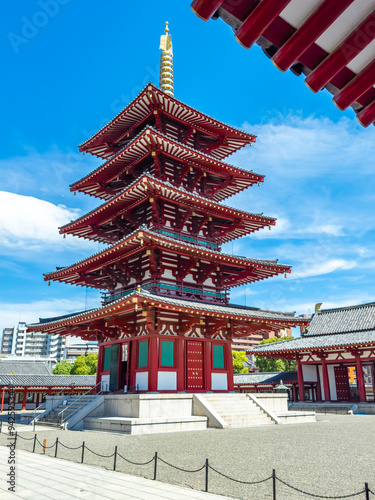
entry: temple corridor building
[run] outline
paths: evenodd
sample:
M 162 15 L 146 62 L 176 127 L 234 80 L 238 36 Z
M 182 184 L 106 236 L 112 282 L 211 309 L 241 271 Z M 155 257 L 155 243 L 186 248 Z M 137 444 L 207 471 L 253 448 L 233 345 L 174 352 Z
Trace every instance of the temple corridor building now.
M 255 136 L 224 124 L 175 99 L 173 93 L 172 41 L 167 29 L 161 40 L 161 73 L 160 88 L 150 84 L 110 122 L 79 147 L 80 151 L 103 159 L 103 164 L 73 184 L 70 189 L 96 197 L 103 202 L 98 208 L 59 229 L 61 234 L 69 234 L 107 244 L 105 249 L 83 260 L 45 275 L 45 281 L 56 281 L 104 290 L 101 307 L 58 318 L 43 319 L 37 324 L 29 325 L 29 330 L 78 336 L 88 340 L 98 340 L 100 345 L 97 378 L 103 389 L 113 392 L 150 391 L 184 391 L 188 392 L 233 391 L 232 339 L 306 325 L 306 321 L 291 314 L 229 304 L 228 292 L 231 288 L 290 272 L 290 266 L 281 264 L 275 260 L 257 259 L 226 254 L 221 251 L 221 244 L 275 224 L 274 218 L 233 208 L 221 203 L 226 198 L 263 181 L 263 175 L 236 167 L 223 161 L 227 156 L 256 141 Z

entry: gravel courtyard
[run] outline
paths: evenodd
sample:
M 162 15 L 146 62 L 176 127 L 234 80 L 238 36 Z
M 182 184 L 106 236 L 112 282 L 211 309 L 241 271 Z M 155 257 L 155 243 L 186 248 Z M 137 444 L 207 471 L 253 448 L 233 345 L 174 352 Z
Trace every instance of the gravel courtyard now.
M 298 488 L 316 494 L 331 496 L 347 495 L 364 489 L 364 483 L 368 481 L 370 489 L 375 492 L 375 416 L 319 415 L 317 423 L 218 430 L 213 428 L 206 431 L 133 436 L 84 431 L 38 430 L 38 440 L 47 439 L 47 446 L 53 445 L 57 437 L 66 446 L 75 447 L 81 445 L 83 440 L 88 448 L 104 455 L 112 454 L 116 445 L 120 454 L 131 461 L 145 462 L 151 459 L 156 450 L 160 458 L 178 467 L 191 470 L 198 469 L 203 466 L 207 457 L 212 467 L 229 476 L 244 481 L 256 481 L 269 477 L 274 469 L 280 478 Z M 272 499 L 272 481 L 256 485 L 242 485 L 227 479 L 209 470 L 209 492 L 241 499 L 263 500 Z M 204 470 L 196 473 L 186 473 L 170 467 L 158 460 L 157 479 L 163 481 L 202 490 L 204 489 Z M 153 479 L 153 463 L 143 466 L 133 466 L 118 456 L 116 470 Z M 277 500 L 291 500 L 309 498 L 305 495 L 296 492 L 277 482 Z M 101 458 L 86 450 L 84 463 L 111 469 L 113 465 L 113 458 Z M 81 460 L 81 449 L 73 451 L 58 445 L 58 457 L 77 462 Z M 18 439 L 17 448 L 32 451 L 32 441 Z M 5 424 L 0 439 L 0 445 L 8 444 Z M 32 438 L 33 432 L 20 432 L 21 437 Z M 45 453 L 54 456 L 54 446 Z M 37 445 L 36 452 L 41 453 L 41 447 Z M 365 498 L 364 494 L 353 498 Z

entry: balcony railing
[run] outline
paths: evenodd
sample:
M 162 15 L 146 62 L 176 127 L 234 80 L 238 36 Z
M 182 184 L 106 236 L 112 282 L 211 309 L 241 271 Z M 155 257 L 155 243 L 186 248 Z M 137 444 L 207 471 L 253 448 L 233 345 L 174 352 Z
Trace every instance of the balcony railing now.
M 209 303 L 211 302 L 228 304 L 229 299 L 227 292 L 217 292 L 200 286 L 189 285 L 185 284 L 181 285 L 164 282 L 155 282 L 148 280 L 141 285 L 143 289 L 160 295 L 191 300 L 196 300 Z M 102 303 L 104 306 L 120 298 L 130 294 L 136 290 L 137 286 L 134 285 L 130 287 L 120 289 L 114 294 L 110 294 L 106 293 L 102 294 Z
M 219 249 L 219 244 L 215 243 L 213 239 L 210 238 L 208 239 L 200 237 L 194 237 L 189 234 L 185 234 L 181 232 L 168 231 L 163 229 L 155 229 L 156 232 L 163 235 L 179 239 L 188 243 L 202 246 L 206 246 L 212 249 L 217 250 Z

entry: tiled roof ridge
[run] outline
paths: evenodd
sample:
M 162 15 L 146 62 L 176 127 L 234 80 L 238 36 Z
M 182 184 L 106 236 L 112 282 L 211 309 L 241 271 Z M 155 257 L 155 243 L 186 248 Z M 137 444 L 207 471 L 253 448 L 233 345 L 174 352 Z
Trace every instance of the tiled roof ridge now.
M 108 127 L 112 123 L 123 114 L 124 111 L 134 105 L 141 95 L 147 91 L 149 86 L 151 86 L 157 91 L 161 91 L 155 85 L 150 82 L 148 82 L 144 88 L 139 92 L 137 96 L 131 101 L 116 115 L 105 125 L 89 138 L 78 146 L 79 149 L 86 144 L 92 141 L 93 138 L 98 135 Z M 244 135 L 255 137 L 258 137 L 254 134 L 252 134 L 231 125 L 226 124 L 223 122 L 207 115 L 207 114 L 202 112 L 191 106 L 186 104 L 179 100 L 174 97 L 165 94 L 166 98 L 170 99 L 178 103 L 211 120 L 213 120 L 221 125 L 225 128 L 230 128 Z
M 215 203 L 221 207 L 233 210 L 257 217 L 261 217 L 277 221 L 277 218 L 270 216 L 266 216 L 263 212 L 259 213 L 250 212 L 223 204 L 221 201 L 213 201 L 208 198 L 204 197 L 194 189 L 193 191 L 189 191 L 182 186 L 178 186 L 174 185 L 168 181 L 166 181 L 159 179 L 153 175 L 148 171 L 146 171 L 141 174 L 132 182 L 127 186 L 123 188 L 120 192 L 116 194 L 111 198 L 105 201 L 97 207 L 91 210 L 90 211 L 74 220 L 72 220 L 68 223 L 64 225 L 59 227 L 59 229 L 64 228 L 83 219 L 111 202 L 115 199 L 119 197 L 126 191 L 130 189 L 143 178 L 146 177 L 153 181 L 158 182 L 166 187 L 172 188 L 182 192 L 184 194 L 190 195 L 200 199 L 201 200 L 207 202 Z
M 240 259 L 250 262 L 258 263 L 262 265 L 268 265 L 278 267 L 290 268 L 293 266 L 286 264 L 279 264 L 277 260 L 258 259 L 241 256 L 236 256 L 211 249 L 203 246 L 191 244 L 187 242 L 183 242 L 179 239 L 170 237 L 149 229 L 142 224 L 140 227 L 134 230 L 134 231 L 117 242 L 85 258 L 70 265 L 60 267 L 58 271 L 62 271 L 91 259 L 101 254 L 122 243 L 126 240 L 132 238 L 137 232 L 141 231 L 165 240 L 175 243 L 177 242 L 182 245 L 205 252 L 208 252 L 222 256 L 231 258 Z M 57 270 L 42 274 L 45 276 L 56 274 Z
M 375 326 L 373 327 L 366 328 L 362 329 L 358 328 L 352 330 L 344 331 L 339 331 L 326 333 L 322 333 L 306 335 L 301 334 L 301 338 L 309 338 L 309 339 L 317 337 L 324 337 L 338 335 L 343 335 L 357 333 L 372 331 L 374 331 L 375 327 Z
M 257 176 L 264 178 L 266 177 L 266 175 L 257 173 L 250 170 L 246 170 L 231 164 L 223 161 L 208 154 L 198 151 L 191 147 L 186 145 L 171 137 L 157 130 L 150 125 L 146 125 L 129 143 L 124 146 L 96 168 L 90 172 L 80 179 L 69 185 L 71 187 L 79 183 L 103 167 L 109 162 L 119 155 L 128 147 L 138 139 L 146 130 L 150 130 L 168 140 L 173 142 L 178 145 L 188 150 L 203 156 L 210 160 L 221 163 L 225 166 L 247 173 L 250 173 Z
M 328 309 L 321 309 L 317 314 L 316 312 L 313 316 L 316 314 L 320 315 L 320 314 L 332 312 L 342 312 L 346 310 L 356 309 L 361 308 L 372 306 L 374 306 L 375 308 L 375 302 L 370 302 L 370 303 L 354 305 L 352 306 L 347 306 L 339 307 Z

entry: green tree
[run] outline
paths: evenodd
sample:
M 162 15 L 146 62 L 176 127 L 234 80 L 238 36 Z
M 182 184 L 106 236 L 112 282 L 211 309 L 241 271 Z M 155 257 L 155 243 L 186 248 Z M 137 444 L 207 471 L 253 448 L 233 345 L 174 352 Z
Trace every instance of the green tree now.
M 232 351 L 233 363 L 233 372 L 236 373 L 248 373 L 248 368 L 244 368 L 244 363 L 248 360 L 244 351 Z
M 255 364 L 259 368 L 260 372 L 270 372 L 289 371 L 293 371 L 297 369 L 297 363 L 293 360 L 288 360 L 284 358 L 266 357 L 256 356 Z M 287 340 L 295 338 L 291 336 L 285 336 L 280 338 L 274 337 L 267 339 L 262 340 L 259 344 L 267 344 Z
M 73 366 L 70 362 L 69 364 L 64 358 L 61 362 L 56 364 L 52 371 L 53 374 L 62 375 L 69 375 L 71 372 Z
M 84 355 L 79 356 L 75 361 L 72 367 L 71 374 L 74 375 L 92 375 L 96 374 L 97 368 L 98 355 L 94 353 L 91 353 L 86 356 Z

